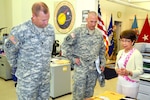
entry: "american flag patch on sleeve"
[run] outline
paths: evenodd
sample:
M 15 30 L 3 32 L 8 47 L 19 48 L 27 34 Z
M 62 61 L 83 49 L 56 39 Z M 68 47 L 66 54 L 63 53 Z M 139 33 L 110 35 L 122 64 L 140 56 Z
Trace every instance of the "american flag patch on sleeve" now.
M 18 41 L 12 34 L 9 38 L 10 41 L 14 44 L 16 44 Z

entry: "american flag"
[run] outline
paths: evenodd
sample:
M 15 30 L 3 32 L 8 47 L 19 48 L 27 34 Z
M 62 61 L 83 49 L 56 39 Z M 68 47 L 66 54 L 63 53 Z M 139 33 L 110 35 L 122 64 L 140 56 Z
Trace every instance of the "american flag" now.
M 109 34 L 107 34 L 110 42 L 108 53 L 109 56 L 111 56 L 113 52 L 114 46 L 114 39 L 113 35 L 114 37 L 113 32 L 113 23 L 112 14 L 111 17 L 110 22 L 107 33 Z
M 103 35 L 104 41 L 104 43 L 106 47 L 106 52 L 108 52 L 109 46 L 110 45 L 108 35 L 107 37 L 107 32 L 103 21 L 102 18 L 102 17 L 100 9 L 100 5 L 98 1 L 98 25 L 97 26 Z

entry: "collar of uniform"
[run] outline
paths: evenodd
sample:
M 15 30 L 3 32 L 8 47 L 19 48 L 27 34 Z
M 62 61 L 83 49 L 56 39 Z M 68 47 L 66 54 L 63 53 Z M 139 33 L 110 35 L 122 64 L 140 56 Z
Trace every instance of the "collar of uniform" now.
M 87 32 L 85 32 L 89 35 L 91 35 L 95 33 L 95 28 L 94 30 L 90 30 L 87 26 L 86 29 L 87 27 Z
M 94 34 L 95 32 L 95 30 L 89 30 L 91 29 L 88 30 L 90 35 Z
M 38 27 L 34 24 L 33 24 L 35 29 L 40 33 L 44 32 L 44 28 L 40 28 Z
M 33 22 L 32 24 L 32 20 L 29 20 L 28 27 L 30 27 L 31 31 L 36 34 L 38 34 L 46 30 L 44 29 L 46 28 L 41 28 L 37 27 Z
M 39 34 L 41 32 L 39 32 L 34 24 L 33 22 L 32 24 L 32 20 L 29 20 L 27 23 L 27 25 L 31 31 L 31 32 L 35 34 Z

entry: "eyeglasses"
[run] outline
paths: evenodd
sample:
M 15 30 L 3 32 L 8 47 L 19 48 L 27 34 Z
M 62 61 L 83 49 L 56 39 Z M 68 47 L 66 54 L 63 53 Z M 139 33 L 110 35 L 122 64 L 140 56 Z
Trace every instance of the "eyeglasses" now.
M 131 41 L 132 40 L 126 39 L 120 39 L 121 42 L 130 43 Z

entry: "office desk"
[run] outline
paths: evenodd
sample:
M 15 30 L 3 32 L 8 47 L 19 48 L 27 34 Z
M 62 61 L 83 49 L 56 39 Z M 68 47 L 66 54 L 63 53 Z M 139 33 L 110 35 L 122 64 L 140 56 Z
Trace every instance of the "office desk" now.
M 72 93 L 71 92 L 71 72 L 70 63 L 65 62 L 65 60 L 63 61 L 61 60 L 60 62 L 60 60 L 56 62 L 53 62 L 50 64 L 51 68 L 51 73 L 50 88 L 50 97 L 53 99 L 57 98 L 64 95 Z

